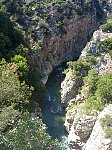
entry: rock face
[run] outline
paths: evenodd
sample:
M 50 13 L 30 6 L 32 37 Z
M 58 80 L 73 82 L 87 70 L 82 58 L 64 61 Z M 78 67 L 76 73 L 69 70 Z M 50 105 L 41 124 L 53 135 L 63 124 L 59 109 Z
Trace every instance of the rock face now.
M 71 149 L 78 150 L 82 149 L 87 150 L 111 150 L 112 148 L 111 146 L 112 142 L 110 139 L 106 139 L 104 136 L 104 132 L 101 128 L 99 120 L 100 116 L 99 117 L 99 112 L 95 110 L 92 110 L 88 115 L 85 113 L 84 104 L 89 95 L 88 94 L 88 86 L 84 84 L 81 88 L 80 93 L 78 93 L 79 86 L 82 81 L 76 80 L 74 76 L 73 78 L 71 67 L 66 75 L 65 79 L 62 84 L 62 101 L 67 108 L 65 109 L 67 110 L 65 124 L 66 129 L 69 133 L 68 138 L 68 142 L 71 148 Z M 112 60 L 109 54 L 105 52 L 101 49 L 99 49 L 100 55 L 103 56 L 103 60 L 99 59 L 99 55 L 96 55 L 98 49 L 97 44 L 98 41 L 102 41 L 106 39 L 107 37 L 111 38 L 112 37 L 112 33 L 103 33 L 100 29 L 93 34 L 93 38 L 91 40 L 86 46 L 82 52 L 80 57 L 86 60 L 89 53 L 96 57 L 96 62 L 93 66 L 92 64 L 89 69 L 96 68 L 99 75 L 103 75 L 107 72 L 112 72 Z M 110 112 L 112 105 L 110 105 L 100 114 L 104 114 L 103 112 L 107 111 L 107 115 L 109 113 L 110 115 Z M 92 141 L 93 142 L 92 148 L 91 146 Z M 101 131 L 101 136 L 99 132 L 99 131 Z M 97 117 L 98 115 L 98 120 L 97 121 Z M 89 138 L 90 136 L 90 140 L 88 140 Z M 95 143 L 96 147 L 94 145 Z M 97 128 L 98 125 L 98 130 Z M 92 131 L 92 136 L 91 134 Z M 103 132 L 103 137 L 102 135 Z
M 63 89 L 61 93 L 61 98 L 62 96 L 61 101 L 64 107 L 67 107 L 69 105 L 67 103 L 74 97 L 78 94 L 78 90 L 81 85 L 82 85 L 82 81 L 78 79 L 73 79 L 72 77 L 72 73 L 70 69 L 69 71 L 66 75 L 66 76 L 65 80 L 61 83 L 61 88 Z
M 79 56 L 81 51 L 84 47 L 87 42 L 91 36 L 93 32 L 98 27 L 99 23 L 97 19 L 97 17 L 95 9 L 94 8 L 93 12 L 90 12 L 81 16 L 75 15 L 73 18 L 69 19 L 68 19 L 65 17 L 63 25 L 63 27 L 66 31 L 66 33 L 61 33 L 57 35 L 54 32 L 49 35 L 44 35 L 43 40 L 43 45 L 42 49 L 37 53 L 39 54 L 34 53 L 33 50 L 30 56 L 29 61 L 30 67 L 36 67 L 40 69 L 44 74 L 44 75 L 48 75 L 52 70 L 53 68 L 63 62 L 75 59 Z M 55 19 L 57 14 L 57 17 L 59 14 L 55 12 L 53 15 Z
M 101 122 L 100 119 L 104 117 L 104 116 L 108 114 L 108 115 L 112 116 L 112 104 L 111 104 L 106 107 L 104 109 L 99 115 L 97 120 L 95 124 L 90 137 L 84 147 L 83 150 L 112 150 L 112 139 L 106 138 L 105 139 L 105 135 L 104 131 L 101 126 Z
M 96 30 L 98 31 L 95 31 L 92 38 L 90 42 L 88 42 L 86 46 L 81 53 L 80 57 L 86 60 L 88 55 L 92 54 L 96 59 L 96 61 L 97 61 L 95 65 L 89 67 L 91 68 L 89 69 L 93 68 L 97 68 L 98 70 L 99 75 L 102 75 L 106 73 L 107 72 L 111 72 L 112 70 L 112 61 L 111 56 L 107 53 L 103 52 L 101 48 L 99 51 L 103 58 L 103 62 L 96 54 L 98 49 L 97 45 L 98 41 L 103 41 L 108 37 L 112 38 L 112 33 L 104 33 L 100 30 Z M 65 78 L 61 85 L 62 90 L 61 91 L 61 100 L 64 106 L 68 106 L 68 102 L 69 103 L 71 99 L 78 97 L 80 98 L 79 94 L 78 96 L 77 96 L 79 88 L 82 84 L 83 82 L 80 78 L 80 80 L 73 77 L 72 72 L 72 71 L 73 70 L 69 69 L 68 73 L 67 73 Z M 86 98 L 86 93 L 83 93 L 81 97 L 81 99 Z M 82 70 L 82 72 L 86 72 L 83 74 L 87 74 L 86 71 L 88 70 Z M 76 102 L 76 99 L 75 100 Z
M 81 148 L 85 145 L 84 144 L 88 138 L 91 132 L 95 122 L 96 118 L 97 117 L 91 116 L 82 116 L 84 117 L 80 118 L 80 120 L 76 121 L 74 118 L 74 121 L 72 125 L 71 129 L 69 133 L 68 139 L 68 143 L 72 149 L 77 149 L 75 150 L 79 149 L 83 149 Z
M 73 0 L 67 1 L 69 0 L 59 1 L 53 1 L 53 0 L 50 2 L 41 0 L 37 1 L 26 1 L 20 0 L 22 1 L 15 0 L 14 2 L 12 1 L 10 5 L 14 5 L 16 7 L 18 6 L 20 10 L 19 16 L 20 20 L 18 19 L 17 18 L 16 24 L 22 31 L 24 34 L 25 40 L 30 52 L 29 51 L 28 60 L 29 67 L 34 69 L 38 69 L 43 72 L 43 73 L 46 78 L 43 79 L 43 82 L 46 82 L 48 74 L 52 71 L 53 68 L 63 62 L 75 59 L 79 56 L 81 51 L 84 47 L 92 35 L 92 34 L 98 27 L 104 15 L 103 7 L 101 5 L 100 1 L 94 0 L 87 1 L 83 0 L 77 0 L 71 1 Z M 8 10 L 11 18 L 13 19 L 13 15 L 17 15 L 15 10 L 11 11 L 9 8 Z

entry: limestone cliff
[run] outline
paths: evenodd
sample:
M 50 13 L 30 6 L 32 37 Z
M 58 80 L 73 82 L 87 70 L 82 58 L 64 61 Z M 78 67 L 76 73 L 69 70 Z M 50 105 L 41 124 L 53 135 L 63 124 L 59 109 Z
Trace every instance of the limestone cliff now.
M 92 14 L 87 14 L 81 17 L 76 15 L 74 18 L 67 20 L 69 19 L 65 19 L 64 24 L 64 28 L 66 28 L 66 34 L 55 35 L 47 36 L 43 37 L 43 47 L 40 52 L 36 55 L 33 53 L 34 54 L 30 56 L 31 58 L 29 63 L 34 67 L 34 66 L 37 67 L 44 72 L 44 74 L 48 75 L 52 70 L 53 68 L 54 67 L 65 61 L 71 60 L 77 58 L 88 40 L 88 39 L 92 34 L 95 29 L 96 29 L 98 24 L 97 23 L 96 14 Z
M 87 1 L 83 0 L 79 0 L 75 1 L 71 0 L 67 1 L 52 1 L 48 2 L 44 0 L 34 1 L 26 1 L 22 0 L 20 1 L 16 0 L 14 1 L 12 0 L 7 6 L 8 13 L 10 14 L 12 21 L 16 22 L 16 25 L 23 31 L 27 45 L 30 49 L 30 53 L 28 59 L 29 64 L 30 68 L 37 68 L 41 71 L 47 76 L 52 70 L 53 68 L 63 62 L 77 58 L 80 54 L 81 51 L 91 36 L 93 32 L 94 31 L 95 31 L 104 16 L 104 12 L 100 3 L 99 2 L 101 1 L 93 0 Z M 10 5 L 14 7 L 14 9 L 10 9 Z
M 105 134 L 104 131 L 101 126 L 101 119 L 105 117 L 106 115 L 110 115 L 112 119 L 112 104 L 111 104 L 106 107 L 104 109 L 98 116 L 97 120 L 92 131 L 91 135 L 83 149 L 84 150 L 91 150 L 89 149 L 94 150 L 111 150 L 112 148 L 112 139 L 108 138 L 105 138 Z
M 94 109 L 92 110 L 88 104 L 87 109 L 85 104 L 87 99 L 89 98 L 90 91 L 91 87 L 89 87 L 87 83 L 83 82 L 83 79 L 89 74 L 89 70 L 92 70 L 97 69 L 96 73 L 98 76 L 102 76 L 106 74 L 108 72 L 112 72 L 112 61 L 111 57 L 108 53 L 103 51 L 103 49 L 98 46 L 100 42 L 101 42 L 108 38 L 112 38 L 112 33 L 105 33 L 100 30 L 97 30 L 93 35 L 92 39 L 88 43 L 82 52 L 80 57 L 81 61 L 88 62 L 89 58 L 88 56 L 95 56 L 95 61 L 92 60 L 92 63 L 89 63 L 89 67 L 87 64 L 86 71 L 84 67 L 80 68 L 80 74 L 82 74 L 79 79 L 78 81 L 76 74 L 74 76 L 74 73 L 73 68 L 69 68 L 65 79 L 62 83 L 62 103 L 66 106 L 68 105 L 67 109 L 65 125 L 66 128 L 69 133 L 68 140 L 69 146 L 70 144 L 71 149 L 82 149 L 90 135 L 91 135 L 92 129 L 94 133 L 94 128 L 97 128 L 96 127 L 97 122 L 96 122 L 99 112 Z M 95 141 L 91 150 L 95 150 L 93 147 L 94 147 Z M 81 87 L 79 92 L 79 85 L 83 85 Z M 92 75 L 90 79 L 94 80 L 94 77 L 93 79 Z M 98 143 L 97 144 L 96 149 L 98 149 Z M 90 144 L 88 149 L 91 149 L 90 146 L 91 148 Z M 111 143 L 111 141 L 109 145 L 110 147 Z M 81 81 L 81 84 L 78 83 Z M 89 110 L 91 111 L 89 113 L 88 109 Z M 109 148 L 105 148 L 106 150 Z M 95 82 L 94 85 L 95 87 Z M 92 91 L 94 90 L 93 88 Z M 94 126 L 95 123 L 95 127 Z

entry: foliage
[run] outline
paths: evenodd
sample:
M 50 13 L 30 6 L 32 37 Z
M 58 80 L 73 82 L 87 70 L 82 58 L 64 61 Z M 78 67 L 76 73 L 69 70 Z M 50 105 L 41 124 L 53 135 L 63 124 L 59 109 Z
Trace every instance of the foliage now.
M 89 86 L 89 95 L 93 95 L 95 92 L 97 84 L 96 86 L 96 84 L 99 78 L 98 75 L 98 71 L 94 68 L 92 69 L 88 72 L 88 77 L 87 75 L 84 79 L 84 84 L 85 86 Z
M 112 19 L 111 19 L 109 20 L 108 20 L 106 24 L 102 25 L 101 28 L 102 30 L 107 32 L 109 32 L 107 31 L 112 32 Z
M 28 74 L 29 70 L 26 58 L 20 55 L 15 55 L 12 59 L 11 57 L 11 62 L 15 63 L 17 65 L 19 72 L 20 76 L 24 79 L 27 79 L 28 78 Z
M 85 74 L 87 74 L 88 71 L 91 65 L 92 65 L 96 62 L 96 58 L 94 56 L 90 55 L 89 56 L 88 55 L 86 59 L 84 59 L 81 57 L 76 61 L 72 62 L 71 60 L 68 64 L 69 66 L 70 69 L 71 67 L 74 77 L 76 77 L 83 76 L 84 78 Z
M 88 62 L 90 66 L 96 63 L 96 59 L 93 55 L 89 55 L 88 57 L 87 55 L 87 60 L 88 58 L 87 62 Z
M 108 38 L 106 39 L 103 41 L 102 41 L 100 45 L 103 50 L 109 53 L 112 58 L 112 38 Z
M 106 73 L 106 74 L 99 78 L 98 83 L 97 81 L 97 86 L 96 95 L 98 99 L 101 99 L 103 104 L 110 103 L 112 102 L 112 73 Z
M 47 23 L 43 21 L 39 21 L 38 26 L 39 24 L 39 26 L 42 31 L 42 33 L 46 33 L 44 34 L 50 33 L 49 27 Z
M 83 111 L 84 109 L 85 114 L 90 115 L 93 110 L 97 110 L 101 111 L 104 107 L 101 102 L 102 101 L 98 101 L 96 96 L 90 96 L 87 100 L 86 99 L 82 108 Z
M 2 57 L 7 58 L 9 57 L 10 53 L 10 49 L 12 48 L 12 44 L 8 36 L 3 35 L 3 33 L 0 33 L 0 53 Z
M 41 80 L 43 76 L 42 75 L 42 74 L 39 70 L 35 68 L 36 69 L 31 69 L 29 72 L 28 78 L 29 84 L 33 86 L 34 88 L 33 94 L 32 95 L 32 99 L 36 101 L 38 101 L 39 104 L 41 102 L 37 100 L 42 100 L 42 97 L 45 92 L 45 86 L 42 82 Z
M 104 129 L 106 138 L 108 138 L 112 139 L 112 116 L 107 114 L 108 115 L 106 115 L 102 118 L 100 120 L 102 128 Z
M 17 46 L 14 52 L 15 55 L 17 55 L 17 54 L 22 56 L 27 57 L 29 53 L 29 49 L 22 44 L 21 44 Z
M 27 149 L 36 150 L 43 150 L 47 149 L 47 147 L 51 145 L 54 149 L 57 149 L 59 146 L 59 142 L 56 140 L 52 140 L 50 136 L 46 133 L 46 127 L 42 122 L 42 120 L 36 117 L 35 118 L 31 117 L 30 117 L 28 113 L 24 113 L 17 123 L 15 128 L 12 129 L 5 133 L 0 135 L 0 149 L 4 150 L 8 149 L 9 150 L 29 150 Z
M 18 108 L 23 106 L 24 105 L 28 103 L 29 99 L 29 98 L 31 95 L 31 88 L 24 83 L 26 82 L 22 82 L 22 84 L 19 80 L 19 78 L 17 74 L 17 68 L 15 64 L 6 64 L 6 63 L 2 61 L 2 63 L 0 67 L 0 105 L 1 107 L 6 106 L 8 106 L 12 104 L 16 107 L 18 107 Z
M 13 48 L 14 48 L 21 44 L 22 43 L 24 43 L 24 36 L 22 30 L 20 29 L 16 26 L 15 26 L 13 22 L 12 23 L 7 13 L 0 10 L 0 32 L 2 32 L 4 36 L 8 36 L 8 37 L 10 40 L 12 44 Z
M 19 112 L 12 107 L 14 106 L 10 106 L 8 107 L 3 107 L 5 108 L 1 109 L 0 118 L 0 132 L 3 132 L 5 130 L 6 131 L 9 127 L 13 125 L 18 118 L 20 114 L 20 112 Z
M 98 75 L 98 71 L 94 68 L 89 71 L 87 76 L 83 78 L 84 84 L 80 92 L 80 94 L 84 95 L 84 99 L 85 99 L 82 104 L 80 109 L 82 110 L 80 111 L 86 114 L 90 115 L 93 109 L 94 110 L 101 111 L 104 107 L 107 104 L 112 103 L 112 73 L 107 73 L 101 76 Z
M 97 75 L 93 74 L 93 75 L 89 77 L 85 77 L 85 79 L 84 80 L 87 85 L 87 86 L 91 87 L 89 89 L 89 95 L 84 104 L 83 110 L 84 109 L 85 109 L 87 114 L 90 114 L 92 110 L 100 110 L 100 111 L 104 108 L 105 104 L 111 103 L 112 101 L 112 73 L 108 73 L 104 75 L 99 77 Z M 94 73 L 93 69 L 92 72 Z

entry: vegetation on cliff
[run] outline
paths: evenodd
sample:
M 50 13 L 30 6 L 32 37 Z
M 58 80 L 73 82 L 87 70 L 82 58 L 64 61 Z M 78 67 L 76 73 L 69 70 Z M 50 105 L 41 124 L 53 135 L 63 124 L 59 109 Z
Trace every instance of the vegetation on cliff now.
M 101 120 L 101 125 L 104 131 L 105 131 L 105 135 L 107 139 L 108 138 L 112 139 L 112 116 L 110 115 L 106 115 L 102 118 L 101 118 L 100 122 Z
M 66 29 L 64 25 L 66 18 L 70 19 L 77 15 L 81 17 L 86 14 L 92 13 L 95 8 L 97 15 L 97 19 L 100 19 L 103 15 L 103 10 L 97 0 L 93 0 L 79 1 L 76 2 L 71 0 L 67 1 L 61 0 L 50 1 L 42 0 L 38 1 L 34 0 L 35 1 L 26 0 L 28 1 L 20 0 L 22 1 L 14 0 L 1 0 L 0 3 L 0 133 L 1 131 L 0 140 L 0 149 L 9 149 L 14 150 L 21 149 L 26 150 L 24 149 L 44 150 L 50 145 L 55 148 L 59 146 L 59 142 L 57 140 L 53 140 L 46 132 L 46 127 L 39 118 L 30 117 L 32 116 L 28 113 L 27 114 L 24 112 L 28 111 L 36 97 L 38 103 L 41 98 L 42 94 L 44 90 L 44 87 L 41 81 L 42 75 L 39 69 L 35 67 L 33 69 L 29 61 L 32 53 L 38 56 L 40 51 L 44 45 L 43 44 L 43 37 L 53 34 L 53 35 L 66 34 Z M 92 62 L 97 62 L 93 56 L 88 56 L 87 62 L 83 62 L 80 58 L 78 64 L 73 65 L 75 66 L 76 74 L 78 74 L 79 69 L 85 68 L 87 69 Z M 57 11 L 59 15 L 53 16 L 53 11 Z M 102 5 L 105 5 L 105 7 L 108 7 L 106 1 L 103 1 Z M 31 94 L 36 91 L 33 95 Z
M 112 19 L 109 19 L 105 24 L 100 27 L 104 32 L 110 33 L 109 36 L 107 33 L 107 37 L 103 39 L 103 40 L 98 37 L 98 39 L 96 42 L 96 43 L 93 42 L 93 46 L 92 49 L 87 46 L 81 57 L 78 60 L 78 61 L 68 63 L 69 67 L 69 69 L 64 72 L 71 70 L 72 74 L 72 78 L 77 79 L 75 78 L 80 78 L 83 80 L 83 84 L 82 87 L 79 88 L 79 94 L 84 94 L 86 98 L 85 102 L 84 100 L 84 105 L 83 109 L 87 110 L 87 112 L 91 113 L 92 110 L 102 110 L 106 104 L 111 103 L 112 101 L 112 96 L 111 92 L 112 84 L 112 76 L 111 67 L 110 65 L 110 69 L 108 69 L 102 74 L 98 73 L 100 72 L 99 69 L 98 64 L 99 66 L 103 64 L 103 62 L 107 63 L 109 59 L 111 60 L 112 59 L 112 43 L 111 32 L 112 24 L 111 25 Z M 111 57 L 111 58 L 107 58 L 108 60 L 104 60 L 104 54 L 108 54 L 110 55 L 107 57 Z M 94 45 L 95 43 L 97 45 L 94 46 Z M 108 62 L 111 64 L 111 61 Z M 86 51 L 87 49 L 87 53 Z

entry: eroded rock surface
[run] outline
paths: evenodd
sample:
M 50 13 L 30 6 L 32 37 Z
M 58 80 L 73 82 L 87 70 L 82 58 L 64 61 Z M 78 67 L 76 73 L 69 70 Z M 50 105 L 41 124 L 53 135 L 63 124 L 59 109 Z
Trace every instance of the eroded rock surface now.
M 101 131 L 101 126 L 96 122 L 98 122 L 97 117 L 99 118 L 99 111 L 94 110 L 93 109 L 89 115 L 87 115 L 84 108 L 84 103 L 87 98 L 88 100 L 88 94 L 89 90 L 87 85 L 83 85 L 79 94 L 77 88 L 78 90 L 80 84 L 78 82 L 80 81 L 75 80 L 75 79 L 72 74 L 72 70 L 70 68 L 68 72 L 66 75 L 66 77 L 62 84 L 62 101 L 66 106 L 67 104 L 67 109 L 65 124 L 66 129 L 69 133 L 68 138 L 68 142 L 71 148 L 71 149 L 78 150 L 83 149 L 86 143 L 90 136 L 92 131 L 97 130 L 93 133 L 97 135 L 95 135 L 97 140 L 100 144 L 93 142 L 93 147 L 91 147 L 90 141 L 86 148 L 86 146 L 85 146 L 85 150 L 107 150 L 111 150 L 112 149 L 111 144 L 112 141 L 110 139 L 106 139 L 103 135 L 103 138 L 98 131 L 104 132 L 103 130 Z M 98 41 L 102 41 L 109 37 L 110 38 L 112 37 L 112 33 L 103 33 L 100 29 L 93 34 L 93 38 L 91 40 L 86 46 L 82 52 L 81 56 L 85 61 L 87 58 L 88 54 L 91 54 L 96 57 L 96 63 L 92 65 L 91 65 L 89 69 L 95 68 L 96 69 L 99 76 L 104 74 L 108 72 L 112 72 L 112 60 L 110 55 L 102 50 L 100 47 L 99 51 L 101 56 L 103 56 L 103 60 L 101 60 L 99 56 L 97 54 L 98 46 L 97 48 L 97 43 Z M 111 105 L 108 106 L 108 107 L 104 109 L 104 111 L 111 108 L 110 107 Z M 98 129 L 93 129 L 96 128 L 96 124 L 98 125 Z M 98 145 L 94 149 L 94 144 Z M 90 138 L 91 142 L 92 142 L 92 138 Z M 93 140 L 95 140 L 94 136 Z M 99 137 L 101 136 L 102 138 Z
M 104 131 L 101 126 L 101 121 L 99 120 L 105 116 L 105 115 L 109 115 L 112 116 L 112 104 L 111 104 L 106 107 L 104 109 L 99 115 L 97 120 L 95 124 L 90 137 L 84 147 L 83 150 L 112 150 L 112 139 L 106 138 L 105 135 Z

